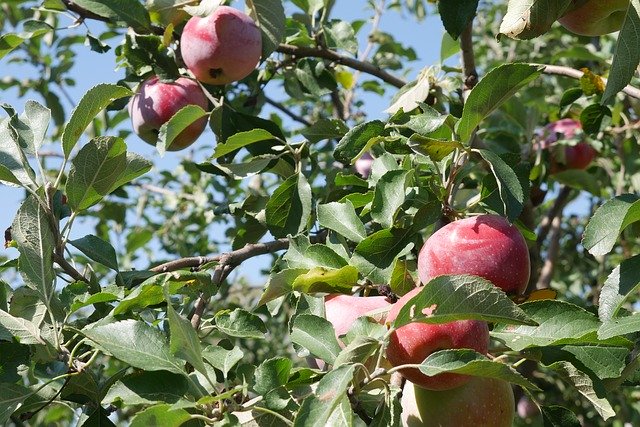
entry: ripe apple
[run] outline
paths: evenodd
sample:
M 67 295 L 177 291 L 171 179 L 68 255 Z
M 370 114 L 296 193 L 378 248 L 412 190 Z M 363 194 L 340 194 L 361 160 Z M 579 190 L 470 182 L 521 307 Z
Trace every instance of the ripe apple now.
M 234 8 L 226 6 L 219 6 L 208 16 L 203 18 L 195 16 L 189 19 L 183 31 L 180 42 L 181 55 L 185 64 L 199 81 L 216 85 L 222 85 L 243 79 L 253 71 L 260 60 L 262 48 L 261 32 L 253 20 L 246 14 Z
M 431 235 L 420 250 L 418 258 L 418 272 L 420 280 L 425 284 L 435 277 L 442 275 L 468 274 L 483 277 L 510 294 L 521 294 L 526 289 L 530 274 L 530 260 L 526 242 L 516 227 L 510 224 L 502 217 L 495 215 L 480 215 L 449 223 Z
M 355 163 L 355 168 L 358 173 L 364 178 L 368 178 L 371 172 L 372 164 L 374 159 L 369 152 L 365 152 Z
M 486 322 L 473 320 L 460 320 L 441 324 L 412 323 L 402 326 L 391 333 L 386 353 L 387 360 L 394 366 L 409 364 L 420 364 L 432 353 L 439 350 L 463 348 L 472 349 L 483 354 L 487 353 L 489 344 L 489 330 Z M 412 382 L 430 390 L 444 390 L 458 387 L 470 380 L 469 376 L 451 373 L 444 373 L 433 376 L 428 376 L 422 373 L 416 368 L 407 368 L 400 371 L 403 376 Z M 392 307 L 387 318 L 388 323 L 394 322 L 401 308 L 423 288 L 415 288 L 398 300 Z
M 597 155 L 597 151 L 587 142 L 581 141 L 574 145 L 564 145 L 564 155 L 555 155 L 554 144 L 561 139 L 573 139 L 578 138 L 581 130 L 581 122 L 571 119 L 563 119 L 551 123 L 545 127 L 544 137 L 546 138 L 542 141 L 542 147 L 552 149 L 551 173 L 556 173 L 571 169 L 586 169 Z M 563 147 L 556 147 L 561 149 Z
M 511 427 L 515 416 L 515 405 L 513 392 L 509 383 L 503 380 L 481 377 L 473 377 L 470 381 L 458 388 L 442 391 L 433 391 L 424 389 L 408 381 L 405 384 L 401 401 L 403 427 Z
M 156 145 L 160 127 L 169 120 L 174 114 L 187 105 L 197 105 L 206 110 L 208 106 L 207 98 L 196 81 L 182 77 L 171 83 L 162 83 L 156 75 L 142 83 L 138 91 L 131 99 L 128 107 L 134 132 L 146 142 L 152 145 Z M 196 141 L 203 131 L 207 123 L 207 118 L 203 117 L 190 125 L 179 134 L 167 149 L 173 151 L 184 149 Z
M 571 5 L 568 10 L 558 21 L 568 30 L 576 34 L 588 36 L 597 36 L 619 31 L 624 21 L 630 4 L 630 0 L 572 0 Z

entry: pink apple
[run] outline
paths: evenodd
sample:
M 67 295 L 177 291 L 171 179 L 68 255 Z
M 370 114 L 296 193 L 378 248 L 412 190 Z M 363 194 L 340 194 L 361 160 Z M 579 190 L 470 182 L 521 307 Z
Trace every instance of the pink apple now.
M 182 58 L 187 67 L 199 81 L 216 85 L 222 85 L 243 79 L 253 71 L 260 60 L 262 49 L 261 32 L 255 23 L 249 16 L 234 8 L 226 6 L 218 6 L 211 15 L 203 18 L 195 16 L 189 19 L 183 31 L 180 42 L 180 47 Z
M 350 295 L 334 294 L 325 297 L 325 313 L 326 317 L 332 324 L 336 332 L 337 337 L 341 336 L 347 333 L 355 321 L 360 317 L 370 312 L 386 307 L 390 305 L 386 297 L 382 296 L 363 297 Z
M 521 294 L 526 289 L 530 274 L 530 261 L 527 245 L 522 235 L 515 226 L 510 224 L 502 217 L 495 215 L 480 215 L 449 223 L 431 235 L 420 250 L 418 258 L 418 273 L 421 281 L 426 284 L 432 279 L 441 275 L 469 274 L 483 277 L 510 294 Z
M 597 151 L 587 142 L 581 141 L 574 145 L 564 145 L 564 156 L 558 155 L 557 151 L 553 149 L 556 142 L 561 139 L 574 139 L 579 138 L 582 127 L 579 121 L 571 119 L 563 119 L 550 123 L 545 127 L 544 138 L 542 142 L 542 148 L 551 148 L 551 164 L 550 169 L 551 173 L 556 173 L 571 169 L 586 169 L 597 155 Z M 562 147 L 556 147 L 562 149 Z
M 374 159 L 369 152 L 365 152 L 360 158 L 356 160 L 355 164 L 355 168 L 358 173 L 365 179 L 369 177 Z
M 132 122 L 132 126 L 135 133 L 146 142 L 152 145 L 156 145 L 160 127 L 171 119 L 174 114 L 187 105 L 196 105 L 206 110 L 208 106 L 208 101 L 198 83 L 193 80 L 182 77 L 171 83 L 162 83 L 158 77 L 154 76 L 142 83 L 138 91 L 129 102 L 129 112 Z M 207 118 L 203 117 L 190 125 L 179 134 L 167 149 L 173 151 L 184 149 L 196 141 L 203 131 L 207 123 Z
M 515 417 L 515 406 L 514 397 L 511 385 L 505 381 L 497 379 L 480 377 L 473 377 L 469 382 L 457 388 L 443 391 L 433 391 L 424 389 L 409 382 L 405 382 L 401 402 L 402 412 L 401 416 L 403 426 L 408 427 L 511 427 Z
M 487 353 L 489 344 L 489 330 L 486 322 L 473 320 L 462 320 L 440 324 L 412 323 L 402 326 L 391 333 L 386 353 L 387 360 L 395 367 L 407 364 L 420 364 L 431 354 L 439 350 L 463 348 L 472 349 L 483 354 Z M 428 376 L 422 373 L 416 368 L 405 368 L 399 372 L 410 381 L 424 388 L 432 390 L 445 390 L 458 387 L 470 380 L 469 376 L 451 373 L 444 373 L 433 376 Z M 392 307 L 387 318 L 387 323 L 392 323 L 396 318 L 401 308 L 423 288 L 415 288 L 397 301 Z
M 588 36 L 597 36 L 619 31 L 625 19 L 627 11 L 630 5 L 630 0 L 572 0 L 571 5 L 566 13 L 558 20 L 560 24 L 570 31 L 576 34 Z

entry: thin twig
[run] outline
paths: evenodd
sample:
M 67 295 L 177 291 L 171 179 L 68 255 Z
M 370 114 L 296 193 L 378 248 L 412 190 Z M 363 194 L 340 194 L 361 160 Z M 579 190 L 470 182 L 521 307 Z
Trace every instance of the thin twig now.
M 55 252 L 53 256 L 55 262 L 70 276 L 76 281 L 87 282 L 87 279 L 79 272 L 62 256 L 56 253 Z
M 546 258 L 541 270 L 536 287 L 538 289 L 545 289 L 550 287 L 557 258 L 560 248 L 560 244 L 562 216 L 562 209 L 560 209 L 557 215 L 552 219 L 550 241 L 546 252 Z
M 540 229 L 538 233 L 537 241 L 539 245 L 545 240 L 550 229 L 552 225 L 553 219 L 563 210 L 565 205 L 568 203 L 569 199 L 572 189 L 568 186 L 563 186 L 560 191 L 554 203 L 554 204 L 540 224 Z
M 406 84 L 406 81 L 387 72 L 372 63 L 345 56 L 326 48 L 296 46 L 285 44 L 280 44 L 276 51 L 285 54 L 295 56 L 299 58 L 310 57 L 315 57 L 330 60 L 353 69 L 372 75 L 379 78 L 395 87 L 400 88 Z
M 462 63 L 464 87 L 463 90 L 463 98 L 465 99 L 478 82 L 478 75 L 475 64 L 475 59 L 473 47 L 472 33 L 473 29 L 473 20 L 471 20 L 460 36 L 461 58 Z
M 557 75 L 569 77 L 576 79 L 580 79 L 584 74 L 582 71 L 571 68 L 570 67 L 553 65 L 543 64 L 532 64 L 536 65 L 544 66 L 543 73 L 551 75 Z M 629 96 L 640 100 L 640 89 L 635 87 L 628 85 L 621 91 Z M 604 84 L 606 85 L 607 81 L 605 78 L 602 78 Z
M 313 125 L 303 117 L 295 113 L 281 103 L 276 101 L 265 95 L 265 102 L 270 105 L 282 112 L 293 120 L 298 122 L 308 127 Z

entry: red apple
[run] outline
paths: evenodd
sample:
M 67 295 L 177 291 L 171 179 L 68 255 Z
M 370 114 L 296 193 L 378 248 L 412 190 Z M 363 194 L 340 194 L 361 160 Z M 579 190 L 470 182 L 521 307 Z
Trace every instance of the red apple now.
M 560 155 L 553 149 L 556 142 L 561 139 L 575 139 L 580 137 L 581 125 L 579 121 L 571 119 L 563 119 L 552 123 L 545 127 L 544 138 L 542 142 L 542 148 L 552 148 L 551 173 L 556 173 L 571 169 L 586 169 L 597 155 L 597 151 L 587 142 L 581 141 L 574 145 L 564 145 L 564 156 Z
M 570 31 L 576 34 L 588 36 L 597 36 L 619 31 L 624 21 L 630 4 L 630 0 L 572 0 L 571 5 L 567 12 L 558 20 L 560 24 Z
M 526 289 L 530 274 L 530 261 L 527 245 L 521 233 L 504 218 L 496 215 L 480 215 L 449 223 L 431 235 L 420 250 L 418 258 L 418 273 L 421 281 L 426 284 L 432 279 L 441 275 L 469 274 L 483 277 L 510 294 L 521 294 Z
M 387 360 L 394 366 L 409 364 L 420 364 L 431 354 L 439 350 L 463 348 L 472 349 L 483 354 L 487 353 L 489 344 L 489 330 L 486 322 L 473 320 L 461 320 L 440 324 L 412 323 L 402 326 L 391 333 L 386 353 Z M 428 376 L 422 373 L 416 368 L 405 368 L 400 371 L 402 375 L 410 381 L 430 390 L 444 390 L 458 387 L 470 380 L 469 376 L 451 373 L 444 373 L 433 376 Z M 387 318 L 388 323 L 394 322 L 401 308 L 423 288 L 415 288 L 397 301 L 392 307 Z
M 253 71 L 260 60 L 262 48 L 261 32 L 253 20 L 243 12 L 228 6 L 219 6 L 208 16 L 203 18 L 195 16 L 189 19 L 183 31 L 180 42 L 180 48 L 183 61 L 189 69 L 199 81 L 216 85 L 222 85 L 243 79 Z
M 360 158 L 356 160 L 355 164 L 355 168 L 358 173 L 365 179 L 369 177 L 371 171 L 372 165 L 374 159 L 369 152 L 365 152 Z
M 443 391 L 434 391 L 423 389 L 409 382 L 405 384 L 401 401 L 403 427 L 512 427 L 515 415 L 515 407 L 513 391 L 509 383 L 503 380 L 480 377 L 473 377 L 468 383 L 457 388 Z
M 325 313 L 326 317 L 332 324 L 336 332 L 337 337 L 341 336 L 347 333 L 355 321 L 360 317 L 370 312 L 389 306 L 390 304 L 385 296 L 362 297 L 350 295 L 335 294 L 329 295 L 325 298 Z
M 160 127 L 169 120 L 174 114 L 187 105 L 197 105 L 206 110 L 208 106 L 208 101 L 198 83 L 193 80 L 182 77 L 171 83 L 162 83 L 158 77 L 154 76 L 143 82 L 138 91 L 132 98 L 128 106 L 134 132 L 146 142 L 152 145 L 156 145 Z M 184 149 L 196 141 L 203 131 L 207 123 L 207 118 L 203 117 L 190 125 L 179 134 L 167 149 L 173 151 Z

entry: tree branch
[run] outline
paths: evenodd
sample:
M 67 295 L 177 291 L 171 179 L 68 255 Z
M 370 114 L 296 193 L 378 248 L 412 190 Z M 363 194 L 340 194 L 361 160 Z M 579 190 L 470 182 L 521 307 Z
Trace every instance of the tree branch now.
M 70 276 L 76 281 L 87 282 L 87 279 L 79 272 L 62 256 L 56 253 L 55 252 L 53 256 L 55 262 Z
M 475 58 L 473 48 L 472 32 L 473 30 L 473 19 L 472 19 L 460 36 L 461 58 L 462 63 L 464 87 L 463 97 L 466 99 L 470 90 L 478 83 L 478 74 L 475 65 Z
M 285 54 L 295 56 L 299 58 L 312 57 L 327 59 L 346 66 L 353 69 L 372 75 L 395 87 L 400 88 L 406 84 L 406 81 L 389 73 L 374 65 L 365 61 L 361 61 L 350 57 L 344 56 L 330 49 L 314 47 L 302 47 L 284 44 L 280 44 L 276 51 Z
M 542 268 L 536 287 L 538 289 L 544 289 L 549 288 L 553 277 L 556 261 L 560 248 L 561 227 L 562 213 L 562 209 L 560 209 L 557 215 L 552 219 L 551 226 L 551 233 L 549 245 L 547 251 L 547 256 Z
M 281 103 L 276 101 L 265 95 L 264 98 L 266 103 L 272 106 L 280 111 L 289 117 L 293 120 L 298 122 L 308 127 L 313 125 L 303 117 L 295 113 Z
M 584 74 L 582 71 L 574 69 L 569 67 L 553 65 L 541 64 L 532 64 L 536 65 L 544 66 L 543 73 L 551 75 L 557 75 L 569 77 L 576 79 L 580 79 Z M 622 91 L 629 96 L 640 100 L 640 89 L 634 87 L 628 84 Z M 603 78 L 602 79 L 606 86 L 607 80 Z
M 540 229 L 538 233 L 537 242 L 539 246 L 546 238 L 552 225 L 553 220 L 564 208 L 567 203 L 572 190 L 569 186 L 563 186 L 560 191 L 554 203 L 554 204 L 540 224 Z

